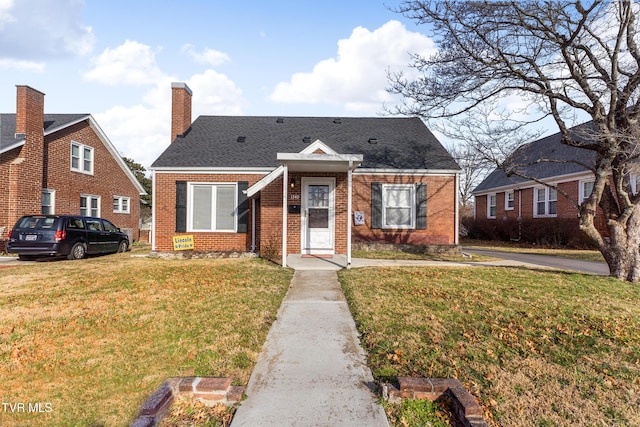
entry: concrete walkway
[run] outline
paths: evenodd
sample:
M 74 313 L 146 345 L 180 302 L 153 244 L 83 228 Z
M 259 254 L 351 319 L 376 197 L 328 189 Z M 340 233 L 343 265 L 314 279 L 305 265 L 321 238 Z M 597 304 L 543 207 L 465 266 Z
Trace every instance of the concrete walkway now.
M 247 398 L 238 409 L 232 422 L 231 427 L 250 426 L 389 426 L 386 417 L 373 392 L 373 378 L 357 336 L 356 327 L 334 271 L 327 269 L 332 264 L 324 263 L 325 269 L 313 270 L 296 270 L 289 290 L 278 312 L 278 318 L 271 328 L 246 390 Z

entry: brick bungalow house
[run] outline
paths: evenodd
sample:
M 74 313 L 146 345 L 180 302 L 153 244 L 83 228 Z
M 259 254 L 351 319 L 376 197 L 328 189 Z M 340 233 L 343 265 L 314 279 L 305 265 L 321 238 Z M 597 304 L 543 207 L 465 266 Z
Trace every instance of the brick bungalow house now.
M 140 194 L 146 194 L 113 145 L 90 114 L 44 114 L 44 94 L 28 86 L 18 85 L 17 90 L 17 108 L 15 114 L 0 114 L 0 213 L 0 242 L 6 241 L 7 234 L 17 219 L 26 214 L 76 214 L 104 217 L 123 229 L 130 229 L 134 239 L 138 240 L 139 228 Z
M 277 259 L 286 267 L 288 254 L 346 255 L 349 264 L 352 242 L 381 242 L 395 244 L 453 246 L 458 244 L 457 193 L 459 166 L 418 118 L 354 118 L 201 116 L 191 123 L 191 91 L 185 83 L 172 83 L 172 143 L 151 166 L 154 188 L 152 240 L 154 251 L 172 251 L 174 236 L 193 235 L 195 251 L 276 252 Z
M 475 200 L 474 215 L 476 221 L 484 221 L 497 223 L 518 221 L 533 227 L 538 222 L 551 219 L 559 219 L 558 223 L 574 227 L 577 233 L 579 221 L 579 211 L 570 200 L 558 194 L 557 190 L 545 186 L 537 182 L 514 175 L 508 176 L 503 169 L 497 168 L 482 181 L 473 191 Z M 567 194 L 574 201 L 580 204 L 591 194 L 594 181 L 594 174 L 587 166 L 594 165 L 596 152 L 560 143 L 562 136 L 558 133 L 518 147 L 505 162 L 506 166 L 511 164 L 524 174 L 534 177 L 543 182 L 555 185 Z M 590 122 L 573 127 L 574 139 L 579 140 L 583 139 Z M 603 215 L 596 215 L 596 225 L 601 232 L 607 233 Z M 636 180 L 634 175 L 631 183 L 635 191 Z

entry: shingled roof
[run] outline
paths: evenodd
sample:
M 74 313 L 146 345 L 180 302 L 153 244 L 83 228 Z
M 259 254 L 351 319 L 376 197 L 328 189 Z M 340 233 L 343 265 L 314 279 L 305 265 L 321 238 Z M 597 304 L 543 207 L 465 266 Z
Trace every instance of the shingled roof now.
M 24 138 L 15 138 L 16 120 L 16 114 L 0 114 L 0 153 L 1 153 L 18 146 L 24 141 Z M 45 114 L 43 126 L 45 134 L 51 131 L 65 126 L 69 124 L 89 117 L 89 114 Z
M 522 174 L 540 179 L 546 179 L 559 176 L 590 171 L 584 165 L 594 165 L 596 153 L 593 151 L 560 143 L 562 134 L 558 133 L 521 146 L 517 149 L 506 159 L 505 164 L 522 165 L 516 168 Z M 503 169 L 497 168 L 489 175 L 474 189 L 473 193 L 487 192 L 495 188 L 505 187 L 532 181 L 515 175 L 507 176 Z M 590 127 L 590 122 L 574 127 L 574 139 L 579 140 L 583 139 L 577 131 L 582 127 Z M 538 159 L 550 159 L 555 161 L 535 163 Z
M 153 164 L 151 168 L 196 168 L 219 167 L 236 168 L 255 167 L 274 168 L 278 166 L 277 153 L 299 153 L 311 143 L 318 139 L 337 152 L 343 154 L 364 154 L 363 168 L 451 170 L 459 170 L 459 166 L 419 118 L 348 118 L 253 116 L 199 116 L 183 135 L 178 137 L 159 157 Z

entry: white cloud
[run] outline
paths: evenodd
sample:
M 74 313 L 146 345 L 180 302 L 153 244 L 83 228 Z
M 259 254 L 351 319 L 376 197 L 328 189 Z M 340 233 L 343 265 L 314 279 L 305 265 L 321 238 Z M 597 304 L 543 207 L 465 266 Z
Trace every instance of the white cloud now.
M 11 9 L 13 8 L 13 0 L 0 0 L 0 29 L 3 24 L 13 22 L 16 20 L 11 13 Z
M 8 59 L 39 61 L 48 59 L 81 56 L 87 54 L 93 49 L 94 41 L 94 35 L 91 27 L 85 25 L 82 20 L 82 11 L 84 7 L 84 2 L 79 0 L 0 0 L 0 57 Z
M 162 153 L 170 143 L 171 119 L 171 78 L 163 77 L 146 93 L 141 104 L 128 107 L 116 106 L 94 116 L 109 138 L 123 156 L 129 157 L 147 167 Z M 192 121 L 200 115 L 228 114 L 233 115 L 242 114 L 242 108 L 245 103 L 242 97 L 242 92 L 228 77 L 213 70 L 207 70 L 200 74 L 194 75 L 185 82 L 193 90 L 192 111 Z
M 419 33 L 408 31 L 402 23 L 392 20 L 373 31 L 360 27 L 355 28 L 350 37 L 339 41 L 337 57 L 323 60 L 317 63 L 311 72 L 293 74 L 288 82 L 278 83 L 270 96 L 271 100 L 280 103 L 297 103 L 341 105 L 347 110 L 365 114 L 379 112 L 384 102 L 391 102 L 394 98 L 384 90 L 388 86 L 387 71 L 407 70 L 411 52 L 426 55 L 435 52 L 435 45 L 429 38 Z
M 92 59 L 93 68 L 84 74 L 85 80 L 94 81 L 109 85 L 118 85 L 122 84 L 133 85 L 146 85 L 153 84 L 159 80 L 165 78 L 164 74 L 156 64 L 155 55 L 150 46 L 134 41 L 126 40 L 123 44 L 113 49 L 108 48 L 98 56 Z
M 45 68 L 45 64 L 41 62 L 27 61 L 23 60 L 5 59 L 0 58 L 0 69 L 11 69 L 27 71 L 39 72 L 43 72 Z
M 208 64 L 212 66 L 217 66 L 227 62 L 230 62 L 230 58 L 228 54 L 212 49 L 206 48 L 201 52 L 197 52 L 194 46 L 190 44 L 186 44 L 182 46 L 182 51 L 187 54 L 195 61 L 202 64 Z

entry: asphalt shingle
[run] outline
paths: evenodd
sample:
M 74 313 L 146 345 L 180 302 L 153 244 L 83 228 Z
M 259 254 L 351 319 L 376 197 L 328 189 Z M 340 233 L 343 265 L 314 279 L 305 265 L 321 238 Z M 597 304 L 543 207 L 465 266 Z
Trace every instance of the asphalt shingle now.
M 16 121 L 16 114 L 0 114 L 0 152 L 4 152 L 9 147 L 13 146 L 21 140 L 21 138 L 15 139 Z M 64 125 L 89 116 L 89 114 L 45 114 L 43 126 L 45 132 L 52 129 L 58 128 Z
M 459 170 L 459 166 L 419 118 L 353 118 L 250 116 L 199 116 L 183 137 L 179 137 L 152 163 L 152 168 L 173 167 L 183 168 L 204 167 L 278 167 L 277 153 L 296 153 L 305 149 L 309 143 L 303 141 L 306 136 L 310 142 L 320 140 L 340 154 L 364 154 L 364 160 L 361 167 L 368 168 Z M 240 136 L 245 136 L 244 142 L 237 141 Z M 372 138 L 377 139 L 375 144 L 368 142 Z
M 534 177 L 538 179 L 544 179 L 564 175 L 588 171 L 589 169 L 582 165 L 594 165 L 596 153 L 593 151 L 560 143 L 562 134 L 558 133 L 524 145 L 515 150 L 505 161 L 505 165 L 517 165 L 516 169 L 525 175 Z M 530 181 L 530 180 L 514 175 L 508 176 L 503 169 L 497 168 L 484 179 L 473 191 L 474 193 L 485 192 L 495 188 L 513 185 Z M 583 127 L 588 127 L 589 123 L 574 128 L 574 140 L 585 140 L 576 132 Z M 540 159 L 548 159 L 552 161 L 543 161 L 536 163 Z

